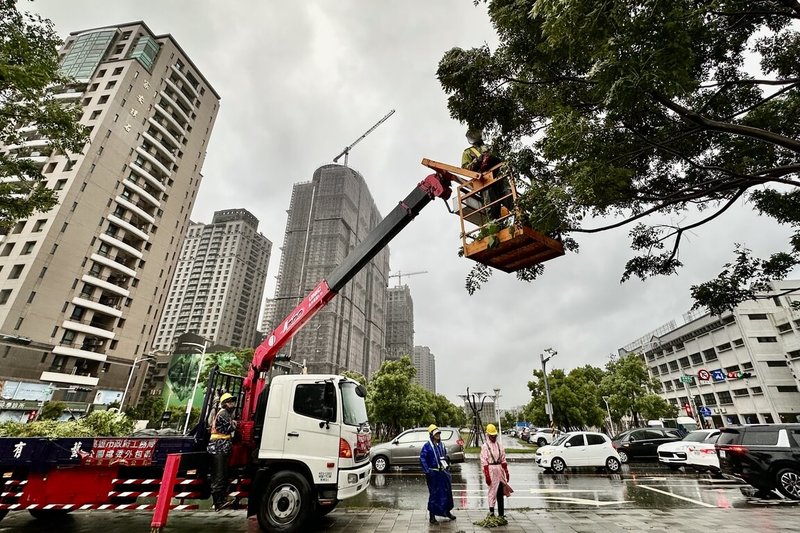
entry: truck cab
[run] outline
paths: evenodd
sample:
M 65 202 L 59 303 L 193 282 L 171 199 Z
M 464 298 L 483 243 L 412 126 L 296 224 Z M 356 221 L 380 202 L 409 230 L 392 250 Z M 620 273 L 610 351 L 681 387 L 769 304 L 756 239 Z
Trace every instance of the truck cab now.
M 366 390 L 363 386 L 341 375 L 300 375 L 275 376 L 269 386 L 260 440 L 256 454 L 256 474 L 250 500 L 263 530 L 301 531 L 312 517 L 324 515 L 333 510 L 339 501 L 359 494 L 368 488 L 371 472 L 369 453 L 371 438 L 365 403 Z

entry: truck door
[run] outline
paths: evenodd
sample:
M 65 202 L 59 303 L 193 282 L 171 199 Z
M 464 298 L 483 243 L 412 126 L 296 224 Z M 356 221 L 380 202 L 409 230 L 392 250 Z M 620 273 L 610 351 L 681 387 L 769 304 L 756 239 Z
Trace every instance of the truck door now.
M 337 483 L 336 469 L 328 466 L 330 462 L 338 463 L 340 428 L 336 388 L 332 380 L 315 382 L 295 383 L 286 428 L 284 457 L 298 459 L 308 464 L 316 483 Z

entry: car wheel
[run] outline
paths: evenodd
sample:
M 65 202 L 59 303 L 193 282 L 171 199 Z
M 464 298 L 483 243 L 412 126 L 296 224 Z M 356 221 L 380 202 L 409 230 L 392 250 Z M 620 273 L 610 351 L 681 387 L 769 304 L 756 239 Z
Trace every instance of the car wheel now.
M 612 473 L 617 473 L 620 469 L 621 465 L 619 460 L 614 457 L 608 457 L 605 463 L 605 466 L 608 471 Z
M 547 442 L 544 438 L 540 437 L 537 441 L 537 445 L 540 447 L 546 446 Z
M 381 473 L 385 472 L 389 467 L 389 462 L 387 457 L 382 455 L 377 455 L 373 460 L 373 468 L 376 472 Z
M 800 472 L 792 468 L 784 468 L 776 473 L 776 484 L 779 491 L 788 498 L 795 500 L 800 500 Z
M 620 458 L 620 461 L 624 464 L 629 462 L 629 458 L 628 454 L 624 451 L 620 450 L 618 450 L 618 454 Z
M 559 474 L 564 472 L 566 465 L 564 461 L 557 457 L 551 460 L 551 468 L 554 473 Z

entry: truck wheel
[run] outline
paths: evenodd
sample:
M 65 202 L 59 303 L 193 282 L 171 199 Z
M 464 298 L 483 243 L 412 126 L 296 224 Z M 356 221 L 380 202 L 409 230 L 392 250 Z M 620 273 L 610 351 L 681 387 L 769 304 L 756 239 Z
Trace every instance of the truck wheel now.
M 793 500 L 800 500 L 800 472 L 792 468 L 784 468 L 776 473 L 777 488 L 786 497 Z
M 276 474 L 269 481 L 259 503 L 257 516 L 260 528 L 264 531 L 271 532 L 291 533 L 297 531 L 303 531 L 308 519 L 313 516 L 314 506 L 308 481 L 299 473 L 292 471 L 284 471 Z
M 388 458 L 382 455 L 377 455 L 373 460 L 373 467 L 376 472 L 380 473 L 384 473 L 388 469 L 389 465 Z
M 65 509 L 32 509 L 28 511 L 32 517 L 38 520 L 49 521 L 54 521 L 62 518 L 72 511 Z

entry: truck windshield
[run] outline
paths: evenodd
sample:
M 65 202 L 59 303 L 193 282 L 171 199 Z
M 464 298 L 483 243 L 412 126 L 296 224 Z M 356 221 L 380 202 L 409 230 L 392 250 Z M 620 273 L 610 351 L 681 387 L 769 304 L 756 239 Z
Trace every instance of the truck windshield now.
M 340 383 L 340 387 L 342 394 L 343 416 L 343 423 L 350 425 L 360 425 L 368 422 L 368 420 L 364 398 L 358 395 L 356 391 L 357 383 L 344 381 Z

